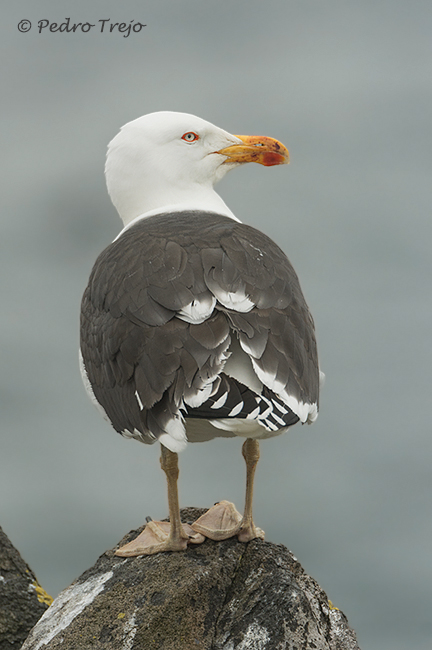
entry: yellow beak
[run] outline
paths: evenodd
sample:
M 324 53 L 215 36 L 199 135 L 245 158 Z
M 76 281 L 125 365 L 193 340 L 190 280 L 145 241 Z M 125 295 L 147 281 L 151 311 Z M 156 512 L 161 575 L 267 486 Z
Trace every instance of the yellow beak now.
M 227 157 L 225 163 L 240 163 L 255 162 L 266 166 L 270 166 L 289 163 L 289 153 L 286 147 L 280 142 L 275 139 L 264 136 L 251 136 L 235 135 L 244 143 L 229 146 L 216 152 Z

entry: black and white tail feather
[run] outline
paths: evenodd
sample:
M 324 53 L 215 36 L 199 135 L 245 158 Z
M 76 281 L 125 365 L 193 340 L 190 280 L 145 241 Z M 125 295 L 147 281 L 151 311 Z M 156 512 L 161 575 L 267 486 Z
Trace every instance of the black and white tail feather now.
M 230 429 L 229 421 L 225 423 L 225 419 L 242 419 L 258 423 L 268 431 L 277 431 L 281 428 L 291 426 L 299 421 L 299 417 L 289 409 L 277 395 L 264 386 L 259 395 L 245 385 L 221 372 L 215 393 L 198 408 L 185 409 L 188 417 L 205 419 L 210 421 L 216 427 Z

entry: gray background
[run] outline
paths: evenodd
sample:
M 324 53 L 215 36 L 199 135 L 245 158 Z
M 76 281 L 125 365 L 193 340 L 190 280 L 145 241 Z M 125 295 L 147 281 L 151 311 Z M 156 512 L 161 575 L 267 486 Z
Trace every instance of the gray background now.
M 123 123 L 156 109 L 192 112 L 234 133 L 271 135 L 288 145 L 292 165 L 267 169 L 254 164 L 233 171 L 218 189 L 238 218 L 262 229 L 282 246 L 295 266 L 316 321 L 322 366 L 327 376 L 318 422 L 312 427 L 295 427 L 289 435 L 263 442 L 256 482 L 255 516 L 271 541 L 286 544 L 350 619 L 363 650 L 429 650 L 431 646 L 431 385 L 430 206 L 432 6 L 429 0 L 266 0 L 75 2 L 15 1 L 2 8 L 1 31 L 1 319 L 1 385 L 0 524 L 54 596 L 148 514 L 156 518 L 167 514 L 164 478 L 158 466 L 159 449 L 120 438 L 100 417 L 84 395 L 77 364 L 79 301 L 95 257 L 116 235 L 121 224 L 106 194 L 103 172 L 106 145 Z M 238 439 L 190 446 L 181 456 L 181 504 L 207 506 L 225 497 L 243 506 L 244 468 Z M 43 17 L 59 23 L 69 16 L 72 22 L 141 21 L 148 27 L 126 39 L 117 33 L 37 33 L 36 22 Z M 25 18 L 33 22 L 32 31 L 19 34 L 16 23 Z

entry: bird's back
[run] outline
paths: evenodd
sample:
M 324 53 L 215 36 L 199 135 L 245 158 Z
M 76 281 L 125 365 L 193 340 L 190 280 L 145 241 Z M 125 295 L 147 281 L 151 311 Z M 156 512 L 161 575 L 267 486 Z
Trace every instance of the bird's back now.
M 103 251 L 95 263 L 82 301 L 81 320 L 81 351 L 87 388 L 117 431 L 150 444 L 158 439 L 175 452 L 186 445 L 185 423 L 189 440 L 203 440 L 218 436 L 245 435 L 249 437 L 266 437 L 279 434 L 298 421 L 311 422 L 316 418 L 318 407 L 319 373 L 313 321 L 302 293 L 297 276 L 286 256 L 274 242 L 258 230 L 218 214 L 191 211 L 171 214 L 162 214 L 139 220 Z

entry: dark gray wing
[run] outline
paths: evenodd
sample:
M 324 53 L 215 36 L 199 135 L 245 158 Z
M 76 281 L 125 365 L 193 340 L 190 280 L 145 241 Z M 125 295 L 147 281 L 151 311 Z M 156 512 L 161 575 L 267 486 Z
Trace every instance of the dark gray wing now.
M 315 419 L 318 406 L 319 392 L 319 372 L 314 323 L 301 290 L 298 278 L 287 257 L 276 244 L 261 232 L 243 224 L 236 224 L 231 235 L 221 237 L 218 247 L 205 249 L 202 256 L 206 281 L 211 290 L 223 298 L 230 290 L 246 296 L 255 307 L 251 309 L 226 309 L 227 316 L 233 329 L 237 332 L 242 349 L 250 356 L 255 372 L 264 385 L 284 399 L 303 421 Z
M 277 425 L 281 428 L 300 420 L 306 421 L 318 403 L 318 367 L 313 322 L 306 305 L 296 275 L 283 252 L 267 237 L 253 228 L 216 214 L 191 212 L 156 216 L 139 222 L 127 230 L 100 255 L 93 269 L 82 301 L 81 322 L 81 351 L 85 370 L 92 393 L 118 432 L 133 434 L 148 443 L 166 434 L 179 440 L 184 438 L 183 417 L 226 418 L 268 417 L 269 403 L 274 398 L 279 406 Z M 223 372 L 232 336 L 238 336 L 241 347 L 251 358 L 253 368 L 263 385 L 261 394 Z M 239 409 L 238 393 L 244 403 Z

